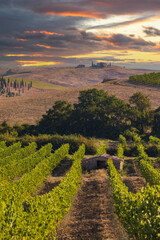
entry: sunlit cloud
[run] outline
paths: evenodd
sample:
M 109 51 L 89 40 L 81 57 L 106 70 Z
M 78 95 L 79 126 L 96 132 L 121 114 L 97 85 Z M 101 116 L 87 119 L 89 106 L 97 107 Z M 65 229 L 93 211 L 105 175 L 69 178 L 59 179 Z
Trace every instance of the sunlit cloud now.
M 70 66 L 81 63 L 86 65 L 89 64 L 92 58 L 96 61 L 104 61 L 110 57 L 114 61 L 127 63 L 132 64 L 134 68 L 134 62 L 146 62 L 150 67 L 150 62 L 158 62 L 158 54 L 160 50 L 160 19 L 159 0 L 154 0 L 150 1 L 146 0 L 141 1 L 137 0 L 132 1 L 122 0 L 117 0 L 113 1 L 107 0 L 44 0 L 7 0 L 5 1 L 0 1 L 0 58 L 1 66 L 6 66 L 8 61 L 8 67 L 15 65 L 16 66 L 50 66 L 58 64 Z M 90 59 L 88 64 L 87 59 Z
M 23 32 L 26 33 L 31 34 L 29 33 L 35 34 L 39 33 L 47 35 L 52 35 L 63 36 L 64 34 L 54 32 L 42 31 L 37 31 L 33 30 L 35 31 L 27 31 Z
M 21 57 L 28 56 L 28 54 L 7 54 L 4 56 L 11 57 Z
M 128 50 L 126 49 L 125 53 L 123 49 L 123 51 L 119 51 L 119 56 L 118 54 L 119 61 L 127 62 L 129 61 L 142 62 L 148 62 L 146 63 L 154 62 L 158 62 L 159 60 L 159 53 L 157 52 L 143 52 L 143 54 L 139 54 L 139 51 Z M 117 52 L 117 50 L 113 50 L 109 52 L 107 51 L 93 51 L 92 53 L 88 54 L 83 54 L 71 56 L 64 57 L 64 58 L 68 58 L 85 59 L 98 59 L 98 61 L 102 61 L 103 58 L 108 58 L 112 56 L 116 56 Z M 122 55 L 120 54 L 121 52 L 122 54 Z M 111 62 L 113 61 L 111 60 L 110 60 Z
M 101 18 L 103 17 L 99 14 L 95 12 L 96 13 L 92 12 L 87 12 L 89 13 L 85 12 L 65 12 L 67 11 L 61 12 L 49 11 L 45 11 L 47 12 L 43 12 L 46 14 L 51 15 L 68 16 L 73 17 L 77 17 L 92 18 Z
M 53 47 L 49 46 L 48 46 L 40 44 L 36 44 L 36 46 L 45 48 L 49 49 Z
M 120 26 L 123 26 L 128 25 L 126 26 L 133 24 L 140 23 L 144 22 L 143 23 L 148 21 L 150 19 L 154 17 L 156 15 L 151 14 L 149 15 L 141 16 L 133 19 L 124 21 L 123 19 L 123 21 L 111 22 L 107 24 L 96 25 L 88 27 L 87 30 L 96 29 L 102 29 L 113 28 L 117 27 L 116 28 Z
M 25 42 L 29 40 L 25 39 L 17 39 L 15 40 Z
M 32 54 L 7 54 L 4 56 L 11 57 L 44 57 L 45 55 L 38 53 L 34 53 Z
M 18 62 L 22 67 L 26 67 L 39 66 L 50 66 L 60 64 L 60 62 L 56 62 L 52 61 L 51 62 L 37 61 L 15 61 Z

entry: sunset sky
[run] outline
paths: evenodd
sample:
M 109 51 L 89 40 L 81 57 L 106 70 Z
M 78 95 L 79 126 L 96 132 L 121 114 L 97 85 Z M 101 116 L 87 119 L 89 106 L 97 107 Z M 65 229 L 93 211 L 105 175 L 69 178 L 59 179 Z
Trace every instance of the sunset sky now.
M 116 65 L 125 66 L 129 68 L 143 68 L 160 70 L 160 0 L 79 0 L 0 0 L 0 67 L 5 67 L 9 68 L 23 66 L 75 66 L 79 64 L 91 65 L 91 61 L 98 62 L 110 62 Z

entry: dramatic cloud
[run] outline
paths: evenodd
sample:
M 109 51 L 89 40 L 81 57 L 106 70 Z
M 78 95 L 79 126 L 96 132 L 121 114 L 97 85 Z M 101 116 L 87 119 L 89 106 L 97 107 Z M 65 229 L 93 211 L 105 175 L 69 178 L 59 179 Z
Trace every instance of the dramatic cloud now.
M 19 65 L 27 66 L 30 65 L 43 65 L 66 64 L 73 65 L 84 62 L 86 64 L 92 59 L 99 61 L 109 59 L 114 62 L 128 61 L 133 63 L 139 60 L 138 51 L 146 54 L 146 62 L 153 59 L 157 60 L 160 47 L 158 37 L 160 34 L 158 27 L 160 23 L 159 13 L 160 15 L 159 0 L 141 0 L 143 1 L 135 0 L 130 1 L 126 0 L 115 0 L 113 1 L 107 0 L 37 0 L 0 0 L 0 50 L 1 54 L 0 59 L 0 66 L 6 66 L 8 61 L 8 66 Z M 143 27 L 144 22 L 149 27 Z
M 160 36 L 160 29 L 159 29 L 152 27 L 144 27 L 144 33 L 145 31 L 146 35 L 151 36 Z
M 28 1 L 22 0 L 14 0 L 11 2 L 17 6 L 24 7 L 29 9 L 37 13 L 49 14 L 54 15 L 72 16 L 91 17 L 100 18 L 104 18 L 110 15 L 114 15 L 116 14 L 120 15 L 124 14 L 147 13 L 155 11 L 157 12 L 159 9 L 159 0 L 154 0 L 150 1 L 146 0 L 138 1 L 140 0 L 134 0 L 130 1 L 126 0 L 115 0 L 111 2 L 110 0 L 98 1 L 93 0 L 65 1 L 60 1 L 48 0 L 44 1 L 40 0 L 26 0 Z
M 154 16 L 155 15 L 146 15 L 148 16 L 143 16 L 138 18 L 134 18 L 136 19 L 126 21 L 113 23 L 100 25 L 94 26 L 87 28 L 91 30 L 92 29 L 100 29 L 111 28 L 119 26 L 129 25 L 135 23 L 142 22 Z
M 149 41 L 150 42 L 143 40 L 145 39 L 139 38 L 130 37 L 120 34 L 114 34 L 110 36 L 103 39 L 105 39 L 109 42 L 115 45 L 120 46 L 130 47 L 137 46 L 155 46 L 155 44 L 154 43 Z

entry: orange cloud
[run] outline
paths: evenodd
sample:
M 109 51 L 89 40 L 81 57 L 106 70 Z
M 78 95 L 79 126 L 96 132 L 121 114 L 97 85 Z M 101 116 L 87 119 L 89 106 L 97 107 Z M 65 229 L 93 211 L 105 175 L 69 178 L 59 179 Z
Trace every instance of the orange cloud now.
M 36 46 L 43 47 L 49 49 L 52 47 L 44 45 L 38 44 L 36 44 Z
M 26 39 L 15 39 L 18 41 L 23 41 L 21 42 L 29 41 Z
M 104 35 L 96 35 L 97 38 L 103 39 L 104 37 L 104 39 L 108 37 Z
M 20 63 L 22 67 L 38 66 L 49 66 L 53 65 L 60 64 L 60 62 L 53 62 L 55 61 L 50 62 L 36 61 L 15 61 L 19 63 Z
M 80 17 L 95 18 L 102 18 L 102 15 L 98 13 L 90 12 L 91 13 L 87 12 L 89 13 L 81 12 L 58 12 L 50 11 L 46 11 L 45 14 L 52 15 L 68 16 L 76 17 Z
M 45 55 L 37 53 L 33 53 L 35 54 L 7 54 L 4 56 L 11 57 L 27 57 L 25 56 L 30 57 L 44 57 Z
M 39 33 L 47 35 L 51 35 L 64 36 L 64 34 L 54 32 L 42 31 L 37 31 L 33 30 L 35 31 L 25 31 L 25 33 L 33 33 L 34 34 Z
M 7 54 L 4 56 L 11 57 L 21 57 L 28 56 L 28 54 Z

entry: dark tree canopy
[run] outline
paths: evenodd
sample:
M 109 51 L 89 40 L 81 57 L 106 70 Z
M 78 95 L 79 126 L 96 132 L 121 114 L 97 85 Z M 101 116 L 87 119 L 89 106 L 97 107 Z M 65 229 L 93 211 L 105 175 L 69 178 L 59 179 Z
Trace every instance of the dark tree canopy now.
M 159 108 L 155 110 L 155 112 L 153 124 L 152 134 L 158 137 L 159 139 L 160 137 L 160 106 Z
M 42 133 L 58 133 L 62 134 L 75 133 L 79 133 L 85 136 L 90 136 L 110 138 L 116 138 L 127 129 L 133 125 L 137 127 L 137 120 L 139 116 L 139 110 L 131 106 L 113 95 L 109 95 L 106 91 L 95 89 L 80 91 L 80 95 L 78 99 L 78 103 L 73 106 L 65 101 L 57 101 L 53 107 L 43 116 L 39 123 L 39 131 Z
M 65 132 L 67 132 L 68 121 L 70 117 L 72 110 L 72 105 L 65 101 L 56 101 L 53 107 L 47 111 L 46 115 L 43 115 L 43 116 L 39 123 L 39 128 L 42 133 L 46 133 L 50 134 L 57 133 L 55 132 L 62 134 Z
M 138 92 L 134 94 L 129 98 L 129 102 L 135 106 L 136 108 L 137 109 L 142 112 L 143 111 L 150 111 L 151 109 L 151 104 L 150 99 L 146 96 L 145 96 L 140 92 Z

